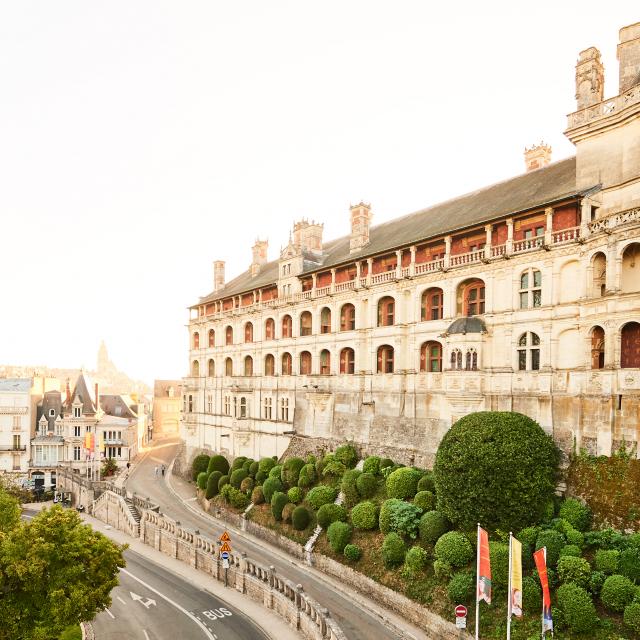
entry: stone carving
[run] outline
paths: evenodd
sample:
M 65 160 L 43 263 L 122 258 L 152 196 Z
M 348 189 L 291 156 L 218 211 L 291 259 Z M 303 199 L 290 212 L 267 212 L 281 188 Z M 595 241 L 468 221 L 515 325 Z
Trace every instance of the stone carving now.
M 592 47 L 580 53 L 576 69 L 576 91 L 577 109 L 580 110 L 598 103 L 602 102 L 603 98 L 604 84 L 604 68 L 600 58 L 600 53 L 597 48 Z

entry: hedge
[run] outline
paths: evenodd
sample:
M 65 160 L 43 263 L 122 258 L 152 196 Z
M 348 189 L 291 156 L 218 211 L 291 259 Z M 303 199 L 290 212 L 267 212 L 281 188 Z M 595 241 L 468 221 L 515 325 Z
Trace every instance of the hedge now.
M 209 456 L 205 454 L 200 454 L 195 457 L 192 463 L 192 480 L 196 481 L 199 474 L 203 472 L 208 472 Z
M 233 462 L 231 467 L 231 471 L 234 471 L 242 468 L 244 464 L 247 460 L 247 456 L 237 456 L 239 457 L 235 458 Z
M 413 546 L 407 551 L 405 558 L 405 566 L 411 573 L 417 573 L 423 570 L 426 566 L 428 558 L 427 552 L 421 546 Z
M 462 567 L 468 564 L 474 555 L 473 549 L 470 542 L 463 534 L 456 531 L 444 533 L 437 541 L 434 549 L 436 558 L 454 567 Z
M 420 472 L 410 467 L 402 467 L 389 474 L 386 480 L 386 487 L 388 498 L 413 498 L 417 491 L 417 485 L 420 478 Z
M 327 485 L 320 485 L 313 488 L 307 493 L 306 499 L 309 504 L 314 510 L 318 510 L 322 505 L 335 501 L 337 493 L 335 489 Z
M 273 478 L 275 478 L 281 480 L 282 465 L 276 465 L 268 472 L 268 477 Z
M 612 575 L 605 580 L 600 593 L 600 598 L 604 607 L 610 611 L 618 612 L 622 612 L 627 605 L 631 604 L 634 598 L 636 591 L 636 587 L 627 577 L 620 575 Z
M 355 447 L 349 444 L 345 444 L 337 448 L 334 454 L 336 460 L 344 464 L 346 468 L 354 468 L 358 460 L 358 455 Z
M 225 457 L 221 455 L 215 455 L 210 458 L 207 470 L 210 473 L 214 471 L 220 471 L 223 476 L 229 474 L 230 467 L 229 463 Z
M 338 505 L 334 503 L 327 503 L 320 507 L 317 512 L 317 523 L 325 530 L 332 522 L 341 521 L 346 521 L 347 517 L 347 511 L 342 505 Z
M 206 471 L 203 471 L 197 474 L 197 485 L 200 490 L 205 491 L 207 485 L 208 475 Z
M 305 465 L 305 461 L 298 457 L 292 457 L 285 461 L 282 466 L 281 475 L 281 479 L 284 484 L 289 487 L 296 486 L 298 483 L 299 475 L 301 470 Z
M 429 491 L 435 494 L 435 487 L 433 474 L 432 472 L 428 472 L 423 475 L 418 482 L 417 488 L 418 492 L 423 491 Z
M 254 486 L 254 479 L 249 476 L 242 480 L 240 487 L 240 490 L 245 493 L 248 494 L 253 490 Z
M 293 486 L 287 491 L 287 495 L 290 502 L 297 504 L 303 500 L 304 494 L 302 489 L 297 486 Z
M 490 555 L 491 579 L 493 588 L 506 590 L 508 583 L 509 551 L 509 546 L 505 543 L 494 541 L 489 541 Z
M 450 522 L 439 512 L 434 510 L 426 513 L 421 516 L 419 523 L 419 536 L 422 543 L 427 544 L 433 544 L 445 533 L 450 529 Z
M 270 501 L 272 514 L 277 522 L 282 519 L 282 513 L 284 508 L 288 501 L 286 494 L 280 491 L 273 492 L 273 494 Z
M 380 466 L 381 458 L 377 456 L 369 456 L 364 460 L 363 465 L 363 473 L 368 473 L 374 475 L 378 475 L 380 471 Z
M 565 545 L 565 539 L 562 533 L 551 529 L 547 530 L 544 530 L 539 533 L 536 540 L 535 550 L 538 550 L 546 546 L 547 553 L 546 555 L 547 561 L 546 563 L 548 567 L 555 567 L 560 556 L 560 551 Z
M 227 475 L 223 475 L 219 477 L 218 486 L 218 492 L 220 492 L 225 485 L 229 484 L 229 476 Z M 214 472 L 213 471 L 212 476 Z
M 219 481 L 222 476 L 219 471 L 214 471 L 208 476 L 205 495 L 206 499 L 210 500 L 218 494 L 220 489 L 219 485 Z
M 298 486 L 302 488 L 308 487 L 316 481 L 317 477 L 314 464 L 308 463 L 302 467 L 300 471 L 298 481 Z
M 276 461 L 272 458 L 262 458 L 258 464 L 258 471 L 268 475 L 271 469 L 276 465 Z
M 283 491 L 284 487 L 282 483 L 279 478 L 274 478 L 268 477 L 264 482 L 262 486 L 263 488 L 264 497 L 266 502 L 270 503 L 272 497 L 275 492 L 279 492 Z
M 469 573 L 456 573 L 451 579 L 447 587 L 447 594 L 451 602 L 455 604 L 462 603 L 460 604 L 468 603 L 473 597 L 475 590 L 475 580 L 473 575 Z
M 344 549 L 344 556 L 348 559 L 355 562 L 359 560 L 362 554 L 360 547 L 356 545 L 352 544 L 347 544 Z
M 337 553 L 343 553 L 345 547 L 350 541 L 352 534 L 352 526 L 345 522 L 338 521 L 334 522 L 328 527 L 327 534 L 329 542 L 333 550 Z
M 292 515 L 292 523 L 295 530 L 301 531 L 307 528 L 311 520 L 311 516 L 309 512 L 304 506 L 298 506 L 293 509 Z
M 265 497 L 263 492 L 263 488 L 260 486 L 258 486 L 253 489 L 251 496 L 251 501 L 255 504 L 261 504 L 265 502 Z
M 640 549 L 631 546 L 630 548 L 623 550 L 620 554 L 618 565 L 619 573 L 632 580 L 636 584 L 640 583 Z
M 416 506 L 420 508 L 423 512 L 427 512 L 435 509 L 435 505 L 436 501 L 435 495 L 430 491 L 425 490 L 423 491 L 418 491 L 415 496 L 413 501 Z
M 351 511 L 351 521 L 355 529 L 370 530 L 378 528 L 378 509 L 377 505 L 369 501 L 364 501 L 355 505 Z
M 357 481 L 362 472 L 356 469 L 350 469 L 344 472 L 340 485 L 340 489 L 344 496 L 346 504 L 349 506 L 354 504 L 359 501 L 360 496 L 357 487 Z
M 573 583 L 585 589 L 589 587 L 591 576 L 591 568 L 589 562 L 583 558 L 571 556 L 563 556 L 558 560 L 557 570 L 558 578 L 561 583 Z
M 231 473 L 229 481 L 234 488 L 239 489 L 241 484 L 244 479 L 248 477 L 248 473 L 242 468 L 238 468 Z
M 608 550 L 600 549 L 595 552 L 594 562 L 596 570 L 600 571 L 607 575 L 615 574 L 618 570 L 620 554 L 619 550 Z
M 530 576 L 525 576 L 522 583 L 523 589 L 523 610 L 527 612 L 539 612 L 542 607 L 542 591 L 539 582 L 534 578 Z
M 359 475 L 356 481 L 356 487 L 360 497 L 369 498 L 375 494 L 377 490 L 377 481 L 374 474 L 366 472 Z
M 563 613 L 564 621 L 571 631 L 578 633 L 584 633 L 593 631 L 598 624 L 598 620 L 593 602 L 586 590 L 572 583 L 568 583 L 561 586 L 557 589 L 556 596 L 559 607 Z
M 578 500 L 574 498 L 568 498 L 561 504 L 559 512 L 559 517 L 567 521 L 577 530 L 582 532 L 587 530 L 591 526 L 592 514 L 588 506 L 584 505 Z
M 623 619 L 625 624 L 630 628 L 637 633 L 640 633 L 640 602 L 634 602 L 625 608 L 624 613 Z
M 465 529 L 473 529 L 479 521 L 490 530 L 500 529 L 504 531 L 517 530 L 540 521 L 546 502 L 554 496 L 556 472 L 561 454 L 551 438 L 532 418 L 513 412 L 479 412 L 470 414 L 458 420 L 444 436 L 437 451 L 434 468 L 434 478 L 439 510 L 453 522 Z
M 291 523 L 292 514 L 297 505 L 287 502 L 283 508 L 281 517 L 283 522 L 287 523 Z
M 404 561 L 406 553 L 406 547 L 402 538 L 396 532 L 391 532 L 385 536 L 382 547 L 382 555 L 385 565 L 390 568 L 399 565 Z

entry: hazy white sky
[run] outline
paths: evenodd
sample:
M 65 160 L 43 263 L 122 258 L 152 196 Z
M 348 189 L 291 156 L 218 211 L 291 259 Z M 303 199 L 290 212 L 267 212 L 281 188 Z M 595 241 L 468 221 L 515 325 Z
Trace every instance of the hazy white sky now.
M 247 268 L 255 236 L 269 237 L 271 259 L 286 242 L 293 220 L 304 216 L 325 222 L 325 239 L 348 233 L 348 205 L 362 199 L 372 202 L 376 224 L 523 171 L 523 147 L 543 139 L 554 147 L 554 160 L 574 153 L 563 135 L 566 114 L 574 110 L 574 65 L 579 51 L 593 44 L 602 50 L 606 72 L 605 95 L 617 94 L 616 46 L 619 27 L 640 20 L 638 5 L 633 1 L 430 2 L 426 0 L 220 1 L 111 0 L 107 2 L 22 0 L 0 4 L 0 196 L 1 268 L 0 363 L 94 367 L 99 340 L 105 339 L 114 363 L 130 374 L 144 379 L 184 376 L 187 366 L 186 308 L 212 289 L 212 260 L 226 259 L 228 279 Z

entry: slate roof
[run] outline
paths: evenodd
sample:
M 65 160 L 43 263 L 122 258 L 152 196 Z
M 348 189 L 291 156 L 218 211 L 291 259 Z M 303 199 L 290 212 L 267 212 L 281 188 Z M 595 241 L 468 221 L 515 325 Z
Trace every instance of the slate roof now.
M 43 398 L 37 405 L 36 424 L 39 424 L 40 419 L 44 415 L 48 423 L 48 430 L 53 431 L 54 430 L 56 418 L 62 414 L 62 400 L 61 391 L 51 391 L 45 392 Z M 52 408 L 54 411 L 54 416 L 49 415 Z
M 305 262 L 303 275 L 427 240 L 477 225 L 584 194 L 592 190 L 595 186 L 583 191 L 576 191 L 576 158 L 572 157 L 547 166 L 492 185 L 370 228 L 370 242 L 358 252 L 350 253 L 350 235 L 323 244 L 322 264 Z M 201 298 L 199 304 L 224 298 L 276 283 L 278 276 L 278 259 L 264 265 L 257 276 L 251 277 L 250 269 L 227 283 L 224 289 Z
M 82 372 L 78 377 L 75 387 L 71 396 L 71 404 L 66 408 L 70 409 L 77 397 L 82 404 L 82 415 L 96 415 L 96 408 L 93 397 L 95 392 L 95 387 L 87 375 Z
M 31 389 L 32 379 L 15 378 L 10 378 L 6 379 L 0 379 L 0 392 L 27 392 Z
M 100 394 L 100 402 L 101 408 L 108 416 L 117 416 L 130 419 L 134 419 L 137 417 L 136 413 L 132 410 L 129 396 L 116 394 Z
M 154 398 L 167 397 L 169 396 L 169 389 L 173 387 L 174 397 L 180 397 L 182 394 L 182 380 L 154 380 Z

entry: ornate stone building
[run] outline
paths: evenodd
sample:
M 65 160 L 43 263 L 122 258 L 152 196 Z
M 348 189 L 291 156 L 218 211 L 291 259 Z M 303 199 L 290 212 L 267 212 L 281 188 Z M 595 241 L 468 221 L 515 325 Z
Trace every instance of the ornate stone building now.
M 189 376 L 184 379 L 182 431 L 190 454 L 201 447 L 256 457 L 282 453 L 293 434 L 335 442 L 354 439 L 368 452 L 382 452 L 399 460 L 429 465 L 444 433 L 458 417 L 477 410 L 516 410 L 532 416 L 568 451 L 575 445 L 605 456 L 622 443 L 637 444 L 640 403 L 640 23 L 620 30 L 620 79 L 618 96 L 603 99 L 604 73 L 597 48 L 582 51 L 576 67 L 577 110 L 568 116 L 567 136 L 576 146 L 576 156 L 550 164 L 550 149 L 542 144 L 525 151 L 527 173 L 378 226 L 371 226 L 372 208 L 363 202 L 351 207 L 351 235 L 323 243 L 321 224 L 304 220 L 295 224 L 291 240 L 276 261 L 268 262 L 266 242 L 256 241 L 249 270 L 225 284 L 223 261 L 214 262 L 214 291 L 192 306 L 189 327 Z

